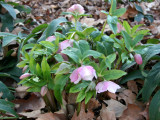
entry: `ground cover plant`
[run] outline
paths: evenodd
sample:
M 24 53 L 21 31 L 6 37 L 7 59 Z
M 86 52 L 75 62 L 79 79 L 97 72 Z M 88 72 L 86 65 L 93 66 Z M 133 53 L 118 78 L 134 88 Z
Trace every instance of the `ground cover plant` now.
M 145 36 L 150 35 L 149 30 L 141 29 L 138 28 L 144 25 L 140 24 L 131 27 L 127 21 L 122 21 L 118 18 L 127 12 L 125 8 L 121 8 L 117 9 L 117 0 L 111 0 L 111 6 L 109 11 L 102 10 L 101 13 L 107 16 L 105 22 L 100 30 L 92 26 L 90 27 L 80 22 L 81 17 L 91 17 L 91 15 L 85 13 L 85 9 L 79 4 L 75 4 L 68 8 L 66 12 L 60 13 L 63 15 L 68 16 L 69 20 L 64 17 L 60 17 L 51 21 L 49 24 L 42 24 L 34 28 L 30 34 L 24 37 L 22 34 L 15 35 L 9 33 L 1 32 L 2 42 L 6 41 L 6 37 L 9 37 L 8 40 L 17 40 L 19 44 L 19 52 L 17 58 L 18 62 L 16 69 L 21 68 L 23 73 L 20 77 L 21 81 L 17 84 L 27 86 L 27 92 L 35 93 L 39 93 L 45 103 L 45 111 L 53 113 L 61 109 L 65 109 L 68 113 L 65 103 L 66 99 L 65 98 L 72 94 L 76 96 L 74 106 L 75 113 L 71 117 L 74 119 L 81 119 L 82 115 L 82 109 L 84 109 L 83 114 L 89 111 L 90 104 L 95 97 L 104 109 L 104 101 L 103 96 L 106 95 L 109 97 L 108 93 L 112 94 L 121 93 L 125 87 L 125 83 L 135 79 L 139 79 L 144 83 L 137 92 L 137 101 L 149 102 L 149 99 L 151 99 L 148 109 L 149 109 L 149 120 L 159 120 L 160 116 L 159 111 L 160 104 L 159 100 L 160 68 L 159 58 L 160 48 L 160 44 L 155 44 L 153 40 L 148 40 L 148 42 L 143 44 L 141 42 Z M 12 103 L 1 98 L 0 110 L 2 111 L 2 116 L 10 113 L 15 116 L 12 118 L 18 118 L 17 114 L 13 109 L 15 101 Z M 120 114 L 112 116 L 108 119 L 116 119 L 119 115 L 119 119 L 123 120 L 122 113 L 126 111 L 125 104 L 129 106 L 133 104 L 121 102 L 124 104 L 123 109 Z M 97 119 L 102 113 L 97 113 L 91 115 L 87 114 L 85 119 Z M 107 24 L 112 32 L 109 36 L 104 31 Z M 113 98 L 117 101 L 117 97 L 110 97 Z M 4 93 L 2 98 L 6 98 Z M 7 87 L 3 88 L 9 91 Z M 5 103 L 3 107 L 3 102 Z

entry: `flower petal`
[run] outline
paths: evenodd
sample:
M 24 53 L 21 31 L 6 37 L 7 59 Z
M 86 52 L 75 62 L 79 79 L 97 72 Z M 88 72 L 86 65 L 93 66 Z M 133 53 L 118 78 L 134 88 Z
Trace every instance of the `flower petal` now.
M 80 76 L 78 74 L 78 68 L 74 70 L 70 76 L 71 82 L 74 82 L 76 84 L 81 80 Z

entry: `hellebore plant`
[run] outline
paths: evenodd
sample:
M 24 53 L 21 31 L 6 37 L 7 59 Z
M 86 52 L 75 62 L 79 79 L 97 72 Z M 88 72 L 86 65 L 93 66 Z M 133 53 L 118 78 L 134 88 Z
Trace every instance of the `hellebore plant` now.
M 148 34 L 148 30 L 144 33 L 140 32 L 136 32 L 139 26 L 131 29 L 128 23 L 125 20 L 122 25 L 120 21 L 118 21 L 118 17 L 125 13 L 125 9 L 116 9 L 116 3 L 112 1 L 110 12 L 101 11 L 107 15 L 107 19 L 101 31 L 100 31 L 93 27 L 88 27 L 81 24 L 81 22 L 77 27 L 77 23 L 82 16 L 86 16 L 84 9 L 81 5 L 77 4 L 68 9 L 68 12 L 64 12 L 63 15 L 71 15 L 76 21 L 76 23 L 69 22 L 64 18 L 59 18 L 51 22 L 48 26 L 44 25 L 39 26 L 33 30 L 31 36 L 35 35 L 36 37 L 37 43 L 30 43 L 23 46 L 21 51 L 22 57 L 22 61 L 16 66 L 24 68 L 25 73 L 19 78 L 22 79 L 19 84 L 22 84 L 29 87 L 28 92 L 40 92 L 46 103 L 47 108 L 53 112 L 59 109 L 63 102 L 62 92 L 65 93 L 78 93 L 76 102 L 80 104 L 84 100 L 86 105 L 92 97 L 96 97 L 97 94 L 102 94 L 107 91 L 114 93 L 121 87 L 110 80 L 116 80 L 127 74 L 122 69 L 125 65 L 129 65 L 136 61 L 138 65 L 142 64 L 142 59 L 140 55 L 142 49 L 137 43 L 141 41 L 144 35 Z M 106 24 L 108 24 L 113 32 L 110 36 L 104 35 L 104 29 Z M 80 108 L 78 106 L 77 111 L 79 112 Z M 121 35 L 120 39 L 116 38 Z M 41 36 L 37 36 L 42 32 Z

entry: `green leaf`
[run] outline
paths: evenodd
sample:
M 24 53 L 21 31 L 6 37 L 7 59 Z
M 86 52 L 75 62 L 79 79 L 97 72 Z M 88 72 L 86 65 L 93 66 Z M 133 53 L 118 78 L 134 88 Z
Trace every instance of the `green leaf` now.
M 11 5 L 4 3 L 1 2 L 0 4 L 5 8 L 14 19 L 16 19 L 16 13 L 14 9 Z
M 60 23 L 68 22 L 66 18 L 61 17 L 61 18 L 56 19 L 51 22 L 48 26 L 46 30 L 46 38 L 52 35 L 57 29 L 57 27 L 58 27 Z
M 138 24 L 140 25 L 136 25 L 132 28 L 131 33 L 132 34 L 134 34 L 139 27 L 143 25 L 144 24 Z
M 84 34 L 82 35 L 88 36 L 89 35 L 94 31 L 95 31 L 97 30 L 93 27 L 89 27 L 85 29 L 84 29 L 82 33 Z
M 121 70 L 106 70 L 108 71 L 104 71 L 102 74 L 106 81 L 107 80 L 110 81 L 108 80 L 113 80 L 118 79 L 123 76 L 126 75 L 126 72 L 125 72 Z
M 34 34 L 47 28 L 48 26 L 48 24 L 42 24 L 38 26 L 33 29 L 32 32 Z
M 160 107 L 160 90 L 156 92 L 156 93 L 153 97 L 149 107 L 149 119 L 152 120 L 159 120 L 160 118 L 160 109 L 159 111 Z
M 156 63 L 158 64 L 155 64 L 149 72 L 146 78 L 144 85 L 142 89 L 142 98 L 144 101 L 148 101 L 153 92 L 156 88 L 160 82 L 160 62 Z
M 109 15 L 109 12 L 107 12 L 103 10 L 101 10 L 101 12 L 107 15 Z
M 36 72 L 38 76 L 42 77 L 42 71 L 40 66 L 37 62 L 36 68 Z
M 87 86 L 91 83 L 87 81 L 85 82 L 84 82 L 77 84 L 72 87 L 71 87 L 69 92 L 72 93 L 76 93 L 82 90 L 82 89 L 87 87 Z
M 115 35 L 117 31 L 117 24 L 118 20 L 117 16 L 112 16 L 108 15 L 107 18 L 107 23 L 108 23 L 110 28 L 113 32 Z
M 0 14 L 1 20 L 2 25 L 1 30 L 3 33 L 6 29 L 7 28 L 8 28 L 10 32 L 14 29 L 14 25 L 12 16 L 8 13 L 7 13 L 4 15 Z
M 129 34 L 131 34 L 131 28 L 127 21 L 124 21 L 123 24 L 124 29 L 125 27 L 125 31 Z
M 109 69 L 111 69 L 111 65 L 114 61 L 116 58 L 116 54 L 114 53 L 109 55 L 106 57 L 106 64 L 108 68 L 109 66 Z
M 144 17 L 148 19 L 152 24 L 154 20 L 154 19 L 152 15 L 145 15 Z
M 51 79 L 51 77 L 50 70 L 51 72 L 49 64 L 47 62 L 46 58 L 44 56 L 41 64 L 41 67 L 43 75 L 43 79 L 46 81 L 50 81 Z
M 135 21 L 139 22 L 143 20 L 141 19 L 145 17 L 144 16 L 142 13 L 138 13 L 134 18 L 134 22 Z
M 49 49 L 53 51 L 51 52 L 55 52 L 56 48 L 55 50 L 55 45 L 52 43 L 48 41 L 43 41 L 39 42 L 40 44 Z
M 91 49 L 90 48 L 90 47 L 87 41 L 83 40 L 78 40 L 80 41 L 75 42 L 74 46 L 76 46 L 76 48 L 80 49 L 82 54 L 86 51 Z
M 56 31 L 57 30 L 59 25 L 60 25 L 60 23 L 68 22 L 66 18 L 60 17 L 60 18 L 53 20 L 48 26 L 45 30 L 42 35 L 38 40 L 37 42 L 39 42 L 45 40 L 47 39 L 45 38 L 47 38 L 52 35 L 53 35 L 54 31 L 55 33 Z
M 96 51 L 92 50 L 88 50 L 84 52 L 82 60 L 83 60 L 88 57 L 90 56 L 94 56 L 92 57 L 97 58 L 101 56 L 102 54 Z
M 10 100 L 13 100 L 14 98 L 13 94 L 12 94 L 8 88 L 4 83 L 0 81 L 0 94 L 2 92 L 3 93 L 2 98 Z
M 95 91 L 89 91 L 86 93 L 85 104 L 87 104 L 92 97 L 94 95 Z
M 123 31 L 122 30 L 122 34 L 124 38 L 126 48 L 130 51 L 131 51 L 132 38 L 131 38 L 127 32 Z
M 142 68 L 143 69 L 149 59 L 153 57 L 155 55 L 160 53 L 160 44 L 158 44 L 148 47 L 148 49 L 142 57 L 143 58 L 143 62 L 141 66 Z
M 66 49 L 62 51 L 61 52 L 67 55 L 71 58 L 72 58 L 75 63 L 79 63 L 80 62 L 80 58 L 82 55 L 81 56 L 81 51 L 79 49 L 75 48 L 69 48 L 71 49 Z
M 139 78 L 140 79 L 144 79 L 144 76 L 142 75 L 140 70 L 137 70 L 133 71 L 129 73 L 121 79 L 120 83 L 123 84 L 131 80 L 138 79 Z
M 84 99 L 86 95 L 85 90 L 87 89 L 82 89 L 84 90 L 81 90 L 77 97 L 76 102 L 80 102 Z
M 141 7 L 142 6 L 140 6 L 136 4 L 135 3 L 135 7 L 137 11 L 143 13 L 143 11 Z
M 109 14 L 112 15 L 116 9 L 117 4 L 116 0 L 111 0 L 111 7 L 109 11 Z
M 60 64 L 59 68 L 57 70 L 56 74 L 62 74 L 69 73 L 70 69 L 71 69 L 71 65 L 66 63 L 61 63 L 63 64 Z
M 132 47 L 136 46 L 136 44 L 142 40 L 144 36 L 145 35 L 139 34 L 141 35 L 137 35 L 133 41 L 132 43 Z
M 63 75 L 60 74 L 56 75 L 56 76 L 54 80 L 55 85 L 54 90 L 54 94 L 57 100 L 62 104 L 62 90 L 63 92 L 64 86 L 65 86 L 68 79 L 69 79 L 69 75 Z
M 13 35 L 15 36 L 10 36 L 12 35 L 8 36 L 4 36 L 3 38 L 2 47 L 5 47 L 6 46 L 11 42 L 17 39 L 17 36 Z
M 30 57 L 29 66 L 29 68 L 32 74 L 36 73 L 36 63 L 33 57 Z
M 116 9 L 113 13 L 112 15 L 115 16 L 119 17 L 123 15 L 126 11 L 126 9 L 124 8 L 119 8 L 121 9 Z
M 15 112 L 13 108 L 14 106 L 14 104 L 10 102 L 3 99 L 0 99 L 0 111 L 4 111 L 10 113 L 15 116 L 18 117 L 17 113 Z
M 53 57 L 59 62 L 63 62 L 64 60 L 62 56 L 63 55 L 57 54 Z

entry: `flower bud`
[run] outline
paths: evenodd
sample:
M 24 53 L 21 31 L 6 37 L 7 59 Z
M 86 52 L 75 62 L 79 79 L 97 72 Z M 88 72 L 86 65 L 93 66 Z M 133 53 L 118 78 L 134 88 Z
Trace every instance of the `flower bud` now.
M 42 97 L 46 95 L 48 91 L 48 88 L 45 86 L 44 85 L 41 89 L 40 93 L 42 96 Z
M 117 25 L 117 33 L 119 33 L 123 30 L 123 26 L 118 22 Z
M 79 4 L 75 4 L 73 5 L 66 11 L 75 13 L 84 14 L 85 13 L 84 8 Z
M 19 79 L 23 80 L 23 79 L 28 77 L 31 76 L 29 73 L 24 73 L 26 74 L 21 75 Z
M 23 74 L 25 72 L 28 67 L 28 65 L 26 65 L 22 70 Z
M 72 72 L 71 76 L 70 77 L 72 83 L 73 81 L 76 85 L 82 78 L 82 80 L 91 81 L 92 81 L 92 80 L 94 77 L 97 78 L 96 72 L 92 66 L 84 66 L 80 67 L 76 69 Z
M 134 58 L 137 64 L 141 65 L 143 63 L 142 58 L 140 54 L 136 54 L 135 53 Z
M 51 42 L 56 40 L 56 37 L 54 36 L 50 36 L 45 40 Z
M 102 81 L 104 82 L 99 82 L 96 87 L 96 91 L 97 93 L 101 93 L 107 91 L 107 90 L 112 93 L 115 93 L 117 90 L 118 88 L 119 90 L 120 86 L 113 82 L 109 81 Z

